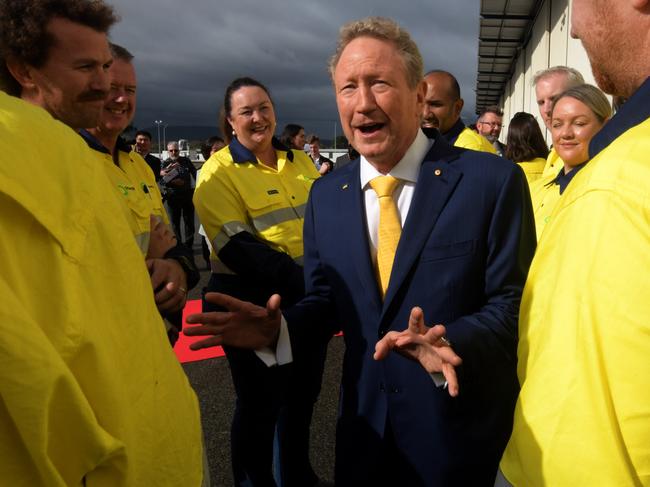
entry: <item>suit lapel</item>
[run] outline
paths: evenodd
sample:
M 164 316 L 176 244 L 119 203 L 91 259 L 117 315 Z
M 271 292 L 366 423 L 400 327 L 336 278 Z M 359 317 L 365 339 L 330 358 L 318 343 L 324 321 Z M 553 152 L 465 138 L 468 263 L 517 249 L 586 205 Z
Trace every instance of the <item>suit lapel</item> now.
M 354 263 L 359 278 L 365 289 L 365 294 L 377 309 L 381 309 L 381 299 L 369 251 L 370 245 L 368 240 L 365 207 L 363 196 L 360 186 L 359 166 L 358 161 L 350 174 L 348 181 L 342 184 L 340 190 L 341 194 L 339 212 L 340 226 L 340 235 L 349 235 L 350 237 L 343 250 Z
M 383 313 L 387 310 L 391 302 L 418 258 L 423 247 L 431 233 L 439 216 L 456 187 L 462 176 L 461 172 L 448 163 L 457 157 L 457 153 L 451 150 L 447 143 L 438 139 L 428 154 L 421 166 L 415 191 L 397 249 L 391 273 L 389 285 L 384 301 Z

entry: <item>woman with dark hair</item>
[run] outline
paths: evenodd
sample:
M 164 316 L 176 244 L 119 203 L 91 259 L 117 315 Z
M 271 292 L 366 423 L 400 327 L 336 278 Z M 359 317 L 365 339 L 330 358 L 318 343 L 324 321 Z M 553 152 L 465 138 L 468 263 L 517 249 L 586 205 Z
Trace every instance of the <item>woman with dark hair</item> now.
M 518 112 L 513 117 L 509 125 L 505 157 L 521 166 L 524 172 L 529 185 L 534 181 L 542 176 L 546 161 L 549 152 L 538 123 L 534 116 L 525 112 Z
M 280 137 L 280 141 L 286 146 L 292 149 L 304 151 L 305 141 L 305 132 L 303 127 L 299 125 L 290 123 L 285 126 L 282 133 Z
M 211 260 L 212 274 L 206 291 L 223 293 L 264 306 L 273 294 L 281 295 L 281 308 L 292 306 L 304 296 L 302 227 L 305 207 L 311 185 L 318 175 L 311 161 L 303 151 L 289 149 L 274 137 L 276 122 L 273 103 L 266 87 L 252 78 L 238 78 L 229 85 L 225 93 L 220 126 L 228 145 L 210 157 L 202 168 L 194 199 L 197 211 L 212 245 Z M 328 338 L 315 338 L 308 357 L 300 355 L 300 350 L 293 352 L 293 362 L 279 366 L 274 355 L 225 346 L 237 399 L 231 433 L 231 448 L 234 479 L 237 486 L 276 486 L 272 472 L 274 431 L 278 430 L 281 485 L 286 486 L 313 486 L 318 480 L 309 462 L 309 430 L 313 407 L 319 393 Z M 203 311 L 222 311 L 207 292 L 203 301 Z

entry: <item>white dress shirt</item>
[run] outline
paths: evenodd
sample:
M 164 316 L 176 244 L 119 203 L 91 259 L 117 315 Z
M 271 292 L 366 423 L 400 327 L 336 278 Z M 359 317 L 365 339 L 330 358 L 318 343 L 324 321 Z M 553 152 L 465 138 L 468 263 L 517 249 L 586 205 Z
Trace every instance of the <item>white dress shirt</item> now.
M 403 157 L 390 171 L 388 175 L 398 178 L 399 182 L 393 194 L 393 198 L 396 202 L 402 228 L 406 220 L 419 174 L 421 163 L 433 144 L 432 140 L 427 138 L 422 131 L 418 130 L 416 138 Z M 370 254 L 374 265 L 376 265 L 378 240 L 379 214 L 379 204 L 376 192 L 369 186 L 369 181 L 385 174 L 381 173 L 361 155 L 360 162 L 360 184 L 364 195 L 368 232 L 370 244 Z
M 402 227 L 404 226 L 412 200 L 420 169 L 421 163 L 433 144 L 433 140 L 429 139 L 422 131 L 418 130 L 416 137 L 402 159 L 392 168 L 388 174 L 398 179 L 399 182 L 392 196 L 396 201 Z M 372 258 L 373 265 L 376 265 L 378 238 L 379 216 L 379 204 L 376 192 L 369 186 L 369 181 L 378 176 L 384 175 L 361 155 L 360 162 L 360 186 L 364 194 L 367 224 L 370 246 L 369 250 Z M 255 352 L 258 356 L 267 366 L 280 365 L 292 362 L 292 355 L 289 336 L 286 321 L 282 315 L 280 334 L 275 354 L 269 347 Z M 431 375 L 434 382 L 438 387 L 446 384 L 443 374 L 436 373 Z

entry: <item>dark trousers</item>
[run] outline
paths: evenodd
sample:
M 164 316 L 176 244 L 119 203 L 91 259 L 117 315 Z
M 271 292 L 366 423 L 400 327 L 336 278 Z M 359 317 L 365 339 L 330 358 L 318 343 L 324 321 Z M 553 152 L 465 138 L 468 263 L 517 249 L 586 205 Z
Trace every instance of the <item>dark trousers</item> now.
M 234 485 L 238 487 L 276 487 L 272 468 L 274 461 L 274 436 L 277 428 L 279 448 L 279 470 L 276 474 L 280 487 L 310 487 L 318 481 L 309 461 L 309 436 L 313 407 L 320 391 L 327 343 L 323 343 L 320 349 L 303 354 L 294 350 L 294 363 L 268 368 L 252 351 L 229 347 L 224 347 L 231 371 L 233 383 L 237 398 L 231 429 L 231 451 Z M 214 274 L 207 289 L 222 292 L 226 290 L 214 285 Z M 219 310 L 213 305 L 203 301 L 203 311 Z
M 178 241 L 190 248 L 192 248 L 195 230 L 194 219 L 194 208 L 192 200 L 193 195 L 193 191 L 180 191 L 167 194 L 166 198 L 171 220 L 172 226 Z M 183 218 L 185 234 L 184 240 L 181 232 L 181 218 Z

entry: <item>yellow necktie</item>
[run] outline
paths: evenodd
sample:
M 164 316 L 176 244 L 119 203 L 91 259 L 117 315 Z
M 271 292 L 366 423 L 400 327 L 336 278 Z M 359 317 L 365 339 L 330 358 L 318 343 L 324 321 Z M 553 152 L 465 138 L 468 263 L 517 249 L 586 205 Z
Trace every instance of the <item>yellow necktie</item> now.
M 392 195 L 399 182 L 399 180 L 391 176 L 379 176 L 369 182 L 371 188 L 377 193 L 380 209 L 378 236 L 377 264 L 379 283 L 383 299 L 385 295 L 389 282 L 394 258 L 400 237 L 401 233 L 401 223 L 396 204 Z

